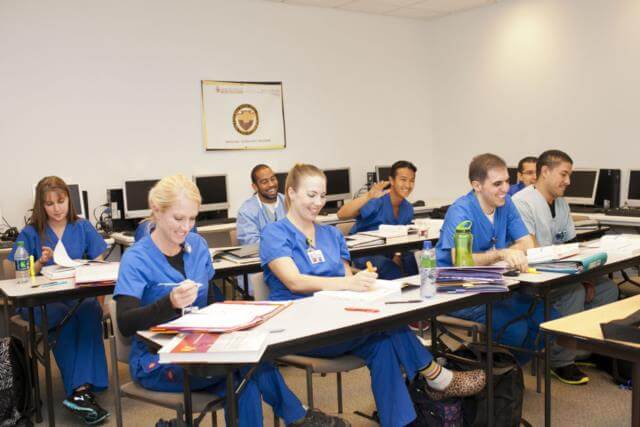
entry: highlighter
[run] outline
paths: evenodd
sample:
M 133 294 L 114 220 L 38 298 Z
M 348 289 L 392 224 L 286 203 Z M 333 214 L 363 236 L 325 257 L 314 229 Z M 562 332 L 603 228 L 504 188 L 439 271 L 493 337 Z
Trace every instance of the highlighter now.
M 375 270 L 370 260 L 366 262 L 366 267 L 368 272 L 375 272 Z
M 30 275 L 31 278 L 35 277 L 35 271 L 34 260 L 34 256 L 32 255 L 30 255 L 29 259 L 30 265 L 29 269 Z

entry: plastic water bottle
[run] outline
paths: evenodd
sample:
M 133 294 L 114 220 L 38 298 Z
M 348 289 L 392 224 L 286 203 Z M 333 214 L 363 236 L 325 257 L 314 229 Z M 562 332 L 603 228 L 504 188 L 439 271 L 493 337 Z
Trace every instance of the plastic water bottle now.
M 24 242 L 20 241 L 17 244 L 17 248 L 14 255 L 14 259 L 17 283 L 24 283 L 29 282 L 30 266 L 29 254 L 24 247 Z
M 434 269 L 436 266 L 436 261 L 435 250 L 432 246 L 431 242 L 427 240 L 423 244 L 423 249 L 420 258 L 419 272 L 420 274 L 420 293 L 422 298 L 430 298 L 434 296 L 436 292 Z

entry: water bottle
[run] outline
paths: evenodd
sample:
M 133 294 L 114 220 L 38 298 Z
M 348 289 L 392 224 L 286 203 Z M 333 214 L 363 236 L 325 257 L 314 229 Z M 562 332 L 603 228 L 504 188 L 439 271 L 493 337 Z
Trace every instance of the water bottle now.
M 30 264 L 29 255 L 24 246 L 24 242 L 20 241 L 17 244 L 17 248 L 14 255 L 14 259 L 17 283 L 24 283 L 29 282 L 30 268 Z
M 454 264 L 459 267 L 466 266 L 473 266 L 474 264 L 472 256 L 473 239 L 473 235 L 471 232 L 472 222 L 467 220 L 458 224 L 455 230 L 454 237 L 455 257 Z
M 420 276 L 420 292 L 421 298 L 430 298 L 434 296 L 436 292 L 434 269 L 436 266 L 436 261 L 435 250 L 432 246 L 431 242 L 427 240 L 423 244 L 423 249 L 420 258 L 419 270 Z

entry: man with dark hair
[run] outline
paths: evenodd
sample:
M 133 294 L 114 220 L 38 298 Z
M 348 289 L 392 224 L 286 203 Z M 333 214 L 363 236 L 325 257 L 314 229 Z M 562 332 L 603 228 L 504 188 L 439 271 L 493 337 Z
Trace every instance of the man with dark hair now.
M 406 200 L 413 190 L 415 184 L 416 166 L 408 161 L 397 161 L 392 165 L 389 180 L 375 183 L 366 194 L 347 203 L 336 213 L 340 219 L 349 219 L 356 218 L 356 223 L 351 230 L 351 234 L 367 231 L 377 230 L 382 224 L 407 225 L 411 223 L 414 217 L 413 206 Z M 365 268 L 366 261 L 371 261 L 377 268 L 379 278 L 391 280 L 407 275 L 417 274 L 417 266 L 412 252 L 398 253 L 353 259 L 354 265 L 359 268 Z M 385 190 L 389 186 L 389 190 Z
M 538 161 L 539 173 L 537 183 L 521 191 L 513 197 L 513 201 L 530 233 L 541 247 L 565 243 L 574 240 L 576 233 L 568 204 L 563 196 L 566 189 L 570 183 L 573 162 L 567 154 L 557 150 L 543 152 Z M 607 277 L 599 277 L 588 283 L 579 283 L 554 291 L 551 295 L 556 310 L 563 316 L 573 314 L 618 300 L 618 287 Z M 551 356 L 551 364 L 552 374 L 561 381 L 568 384 L 583 384 L 589 381 L 589 377 L 577 367 L 575 362 L 576 352 L 568 348 L 554 347 Z
M 277 220 L 284 218 L 286 214 L 285 210 L 284 195 L 278 193 L 278 179 L 269 166 L 263 164 L 259 164 L 254 167 L 251 172 L 252 187 L 255 194 L 243 203 L 238 211 L 236 227 L 238 242 L 242 245 L 254 244 L 259 242 L 262 229 L 268 224 Z
M 536 169 L 537 158 L 532 156 L 528 156 L 521 159 L 518 163 L 517 172 L 517 176 L 518 182 L 510 186 L 508 193 L 511 197 L 519 191 L 530 185 L 535 184 L 537 176 Z
M 472 189 L 469 193 L 457 199 L 447 211 L 436 248 L 437 266 L 450 266 L 454 264 L 455 256 L 454 234 L 457 226 L 462 222 L 470 221 L 473 236 L 472 257 L 475 265 L 484 266 L 503 261 L 520 271 L 527 271 L 528 265 L 525 251 L 535 245 L 515 206 L 507 195 L 509 176 L 505 162 L 495 154 L 486 153 L 473 158 L 469 167 L 469 177 Z M 505 344 L 533 349 L 539 325 L 543 318 L 543 308 L 539 303 L 531 316 L 525 316 L 534 302 L 531 297 L 517 293 L 508 299 L 494 304 L 493 328 L 494 338 Z M 485 306 L 479 306 L 454 312 L 452 315 L 481 323 L 485 322 Z M 518 357 L 522 363 L 527 357 Z

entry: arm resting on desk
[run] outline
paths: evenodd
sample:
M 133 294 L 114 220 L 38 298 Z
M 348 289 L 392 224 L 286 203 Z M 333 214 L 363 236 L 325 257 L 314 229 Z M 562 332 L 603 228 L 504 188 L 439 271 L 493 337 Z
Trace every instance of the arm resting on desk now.
M 293 260 L 288 257 L 282 257 L 271 261 L 268 265 L 272 272 L 282 281 L 285 286 L 293 292 L 303 294 L 310 294 L 317 291 L 328 290 L 352 290 L 359 291 L 366 290 L 361 283 L 362 279 L 352 275 L 348 264 L 345 260 L 345 276 L 339 277 L 324 277 L 301 274 Z

